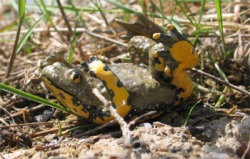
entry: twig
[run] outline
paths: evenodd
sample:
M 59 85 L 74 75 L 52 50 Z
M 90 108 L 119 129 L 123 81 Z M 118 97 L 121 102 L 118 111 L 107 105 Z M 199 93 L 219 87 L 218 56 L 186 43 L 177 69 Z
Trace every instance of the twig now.
M 12 52 L 10 57 L 8 66 L 6 70 L 5 75 L 4 77 L 7 78 L 9 77 L 13 64 L 15 59 L 17 46 L 18 44 L 20 33 L 21 28 L 22 24 L 21 26 L 23 20 L 23 16 L 22 18 L 20 18 L 17 31 L 16 32 L 16 36 Z
M 130 158 L 131 150 L 131 144 L 132 146 L 131 140 L 132 142 L 131 138 L 131 134 L 129 129 L 129 125 L 123 120 L 125 119 L 121 117 L 117 112 L 115 108 L 114 109 L 110 103 L 109 105 L 109 109 L 111 113 L 115 118 L 118 122 L 122 131 L 122 133 L 124 140 L 124 152 L 122 158 L 124 159 L 128 159 Z
M 111 114 L 117 121 L 119 124 L 122 131 L 122 133 L 124 140 L 124 150 L 123 157 L 121 158 L 128 159 L 130 158 L 131 150 L 131 145 L 132 145 L 131 141 L 131 136 L 129 128 L 129 125 L 125 122 L 124 118 L 123 118 L 117 113 L 116 109 L 112 106 L 111 102 L 107 102 L 107 101 L 103 95 L 96 89 L 93 89 L 93 93 L 104 103 L 106 107 L 108 107 Z
M 14 127 L 26 126 L 30 126 L 45 125 L 52 125 L 56 123 L 54 122 L 37 122 L 33 123 L 29 123 L 19 124 L 14 124 L 2 126 L 0 126 L 0 129 Z
M 137 117 L 131 121 L 129 122 L 128 127 L 130 127 L 135 124 L 139 121 L 144 119 L 146 117 L 157 113 L 157 111 L 152 111 L 148 112 L 138 117 Z
M 31 135 L 32 138 L 39 136 L 44 136 L 48 134 L 53 133 L 58 131 L 58 128 L 52 128 L 52 129 L 39 132 Z M 65 130 L 69 129 L 73 127 L 75 127 L 75 125 L 66 125 L 68 126 L 64 126 L 59 129 L 64 130 Z
M 8 113 L 9 118 L 11 118 L 13 123 L 15 123 L 15 121 L 11 115 L 6 109 L 1 106 L 0 107 L 7 115 Z M 7 119 L 4 118 L 3 120 L 1 117 L 1 119 L 3 123 L 7 123 L 5 121 Z M 7 124 L 7 125 L 8 125 L 9 124 Z M 4 122 L 3 122 L 3 121 L 4 121 Z
M 249 92 L 245 90 L 243 90 L 232 84 L 228 82 L 224 81 L 221 79 L 216 77 L 201 70 L 195 69 L 197 68 L 192 68 L 192 71 L 194 71 L 205 76 L 214 80 L 221 83 L 222 84 L 223 84 L 232 88 L 239 91 L 239 92 L 243 93 L 248 96 L 250 96 L 250 92 Z
M 99 126 L 95 128 L 80 134 L 75 137 L 88 136 L 89 136 L 93 134 L 94 134 L 100 130 L 101 130 L 107 127 L 113 126 L 118 124 L 118 123 L 115 119 L 111 121 Z
M 119 41 L 108 38 L 100 35 L 92 32 L 88 30 L 84 29 L 86 30 L 82 32 L 84 32 L 91 36 L 98 38 L 103 40 L 108 41 L 121 46 L 127 47 L 127 44 L 123 43 L 124 42 L 119 42 Z M 80 37 L 79 42 L 81 39 Z
M 41 104 L 38 105 L 29 109 L 25 109 L 29 112 L 36 111 L 36 110 L 41 109 L 45 107 L 45 105 Z M 17 112 L 13 114 L 9 114 L 9 117 L 2 118 L 5 120 L 8 120 L 10 118 L 14 119 L 12 118 L 15 117 L 22 115 L 23 113 L 24 112 L 20 111 L 18 112 Z

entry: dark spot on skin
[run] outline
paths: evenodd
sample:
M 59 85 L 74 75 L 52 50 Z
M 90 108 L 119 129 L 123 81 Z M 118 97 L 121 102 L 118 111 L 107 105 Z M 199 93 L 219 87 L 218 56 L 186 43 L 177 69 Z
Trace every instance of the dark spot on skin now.
M 85 108 L 82 109 L 83 112 L 87 112 L 88 110 Z
M 104 71 L 110 71 L 110 69 L 106 64 L 103 68 Z
M 89 71 L 90 76 L 97 78 L 96 73 L 95 75 L 94 71 Z
M 179 101 L 179 97 L 177 95 L 175 98 L 175 101 Z
M 89 64 L 88 63 L 84 61 L 84 62 L 81 63 L 81 66 L 87 68 L 89 67 Z
M 103 85 L 107 88 L 107 82 L 104 80 L 102 80 Z
M 92 112 L 92 117 L 95 118 L 96 118 L 96 113 L 94 112 Z
M 105 116 L 111 116 L 110 111 L 106 111 L 105 114 Z
M 81 102 L 77 97 L 73 96 L 72 99 L 72 103 L 77 106 L 80 106 L 81 104 Z
M 88 72 L 89 70 L 90 69 L 85 67 L 84 70 L 84 72 Z
M 157 64 L 161 64 L 161 63 L 158 57 L 152 59 L 155 59 L 152 61 L 155 61 L 153 62 Z
M 123 83 L 119 80 L 118 80 L 117 84 L 117 88 L 118 86 L 119 88 L 123 87 Z
M 179 99 L 178 95 L 182 93 L 183 92 L 184 92 L 186 91 L 182 88 L 178 88 L 175 93 L 176 97 L 175 96 L 175 101 L 181 101 L 182 100 L 183 102 L 183 99 Z
M 58 96 L 64 100 L 65 100 L 65 96 L 61 93 L 59 93 Z
M 93 116 L 94 119 L 98 117 L 99 118 L 103 120 L 104 120 L 104 117 L 110 117 L 111 116 L 109 111 L 107 110 L 108 111 L 103 111 L 103 106 L 99 107 L 91 111 L 91 113 L 92 111 L 94 115 Z
M 104 121 L 104 117 L 110 117 L 110 112 L 108 111 L 103 111 L 103 106 L 97 107 L 85 104 L 83 104 L 82 111 L 87 112 L 89 112 L 89 115 L 88 120 L 94 122 L 95 119 L 98 118 L 99 118 Z
M 77 112 L 78 111 L 74 108 L 72 108 L 73 110 L 73 112 Z
M 132 100 L 130 96 L 128 96 L 127 101 L 127 105 L 132 105 Z
M 180 94 L 181 93 L 186 91 L 182 88 L 178 88 L 176 91 L 176 94 Z
M 107 82 L 104 80 L 102 80 L 102 82 L 110 96 L 112 97 L 110 98 L 113 98 L 115 94 L 113 90 L 109 89 L 107 86 Z
M 180 98 L 180 102 L 183 102 L 184 100 L 184 98 Z
M 165 60 L 166 64 L 170 69 L 172 71 L 177 68 L 178 68 L 179 64 L 179 62 L 174 59 L 171 54 L 170 51 L 163 50 L 159 50 L 161 51 L 158 51 L 159 57 L 161 57 Z
M 114 91 L 110 89 L 109 88 L 108 92 L 112 98 L 113 97 L 115 96 L 115 95 Z
M 162 71 L 157 71 L 156 73 L 156 77 L 158 77 L 157 80 L 160 80 L 166 83 L 171 83 L 173 79 L 172 77 L 166 76 L 164 72 Z

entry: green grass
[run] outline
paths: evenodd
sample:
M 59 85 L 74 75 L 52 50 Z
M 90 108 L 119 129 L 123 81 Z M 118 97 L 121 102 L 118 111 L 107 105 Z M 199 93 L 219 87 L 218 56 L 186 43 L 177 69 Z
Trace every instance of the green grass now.
M 72 113 L 73 115 L 73 113 L 64 107 L 48 100 L 42 98 L 31 94 L 12 87 L 4 84 L 2 83 L 0 83 L 0 91 L 4 91 L 15 94 L 28 99 L 42 104 L 50 106 L 57 109 L 61 110 L 65 112 Z

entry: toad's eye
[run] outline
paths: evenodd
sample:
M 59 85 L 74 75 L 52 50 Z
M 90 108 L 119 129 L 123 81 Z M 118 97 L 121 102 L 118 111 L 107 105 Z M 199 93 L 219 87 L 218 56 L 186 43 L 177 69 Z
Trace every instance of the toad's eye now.
M 72 81 L 73 82 L 77 84 L 81 82 L 82 80 L 82 78 L 80 74 L 76 72 L 72 71 L 69 76 L 69 77 Z

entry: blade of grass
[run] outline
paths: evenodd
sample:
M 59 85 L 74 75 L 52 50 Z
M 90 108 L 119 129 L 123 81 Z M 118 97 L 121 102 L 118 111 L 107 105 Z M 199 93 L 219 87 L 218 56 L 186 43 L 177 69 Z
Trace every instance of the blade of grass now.
M 206 52 L 206 54 L 214 66 L 216 70 L 217 70 L 221 77 L 221 78 L 227 82 L 229 82 L 226 76 L 219 66 L 215 61 L 214 59 L 209 52 Z
M 202 20 L 203 14 L 204 16 L 205 8 L 206 0 L 202 0 L 201 4 L 201 8 L 199 16 L 199 19 L 197 25 L 197 29 L 201 28 L 200 27 L 200 24 Z
M 73 56 L 75 52 L 75 48 L 77 45 L 77 40 L 76 29 L 77 25 L 75 25 L 74 32 L 73 31 L 73 36 L 71 38 L 71 45 L 68 57 L 68 62 L 71 62 L 73 58 Z M 81 49 L 79 45 L 79 47 L 79 52 Z
M 15 41 L 12 52 L 10 57 L 10 61 L 8 66 L 6 70 L 5 77 L 6 78 L 8 78 L 10 74 L 15 58 L 16 50 L 20 34 L 21 27 L 23 19 L 24 19 L 25 11 L 25 2 L 27 1 L 23 0 L 19 0 L 18 3 L 18 8 L 19 20 L 17 32 Z
M 212 63 L 213 65 L 220 75 L 222 79 L 229 83 L 229 82 L 226 76 L 219 66 L 215 61 L 213 57 L 212 57 L 210 53 L 207 52 L 206 54 Z M 219 99 L 215 105 L 215 108 L 221 107 L 220 106 L 226 97 L 225 94 L 222 94 L 219 98 Z M 223 93 L 226 93 L 228 91 L 228 87 L 226 86 L 223 91 Z M 229 96 L 228 98 L 230 98 Z
M 0 91 L 3 90 L 7 92 L 15 94 L 20 96 L 31 100 L 42 104 L 51 106 L 52 107 L 66 112 L 70 113 L 74 114 L 73 113 L 64 107 L 62 106 L 45 99 L 42 98 L 31 94 L 20 90 L 18 89 L 16 89 L 7 85 L 0 83 Z
M 140 0 L 140 4 L 142 9 L 143 14 L 146 16 L 147 16 L 147 9 L 146 4 L 146 0 Z
M 187 117 L 185 121 L 184 126 L 187 126 L 187 123 L 193 110 L 197 104 L 199 104 L 201 100 L 200 100 L 196 102 L 191 108 Z
M 162 18 L 161 18 L 162 22 L 162 26 L 164 27 L 164 18 L 162 17 L 165 17 L 165 15 L 163 11 L 163 8 L 161 0 L 159 0 L 160 6 L 160 11 Z
M 200 37 L 202 30 L 201 32 L 201 28 L 200 24 L 202 20 L 202 18 L 204 14 L 205 10 L 205 6 L 206 0 L 202 0 L 200 13 L 199 16 L 200 14 L 199 19 L 197 25 L 196 24 L 195 28 L 196 26 L 195 37 L 193 41 L 193 43 L 195 46 L 197 42 L 199 39 L 199 35 Z
M 44 15 L 44 14 L 34 23 L 34 25 L 30 27 L 32 28 L 29 28 L 28 32 L 25 33 L 20 40 L 17 47 L 16 53 L 18 53 L 23 46 L 26 42 L 27 40 L 30 36 L 33 31 L 41 20 L 43 19 Z
M 118 8 L 122 9 L 124 12 L 136 13 L 138 11 L 135 11 L 127 7 L 121 3 L 120 3 L 115 0 L 116 1 L 112 0 L 104 0 L 107 2 L 117 7 Z
M 176 6 L 173 10 L 173 12 L 170 18 L 169 18 L 164 14 L 163 13 L 163 9 L 161 9 L 157 6 L 156 5 L 154 1 L 150 0 L 149 0 L 151 4 L 157 11 L 161 13 L 161 16 L 160 16 L 156 14 L 150 13 L 150 17 L 151 16 L 159 18 L 165 19 L 170 23 L 174 24 L 178 31 L 179 30 L 180 32 L 181 28 L 180 30 L 180 25 L 178 21 L 178 17 L 177 19 L 175 15 L 174 17 L 175 13 L 174 14 Z M 161 26 L 164 27 L 164 26 L 165 25 Z M 165 28 L 164 28 L 165 30 L 167 29 Z
M 80 20 L 80 21 L 85 29 L 88 29 L 88 27 L 85 22 L 82 18 L 81 15 L 83 11 L 83 7 L 80 11 L 80 14 L 77 9 L 74 5 L 73 6 L 72 0 L 69 0 L 69 3 L 72 7 L 78 17 L 77 19 Z
M 151 4 L 157 11 L 161 13 L 161 16 L 157 16 L 157 17 L 167 19 L 168 22 L 170 20 L 164 15 L 166 14 L 163 14 L 162 6 L 161 4 L 160 8 L 156 5 L 154 1 L 150 0 L 149 0 Z M 154 16 L 156 15 L 152 14 L 150 15 L 154 15 Z
M 16 20 L 15 20 L 9 24 L 6 25 L 0 28 L 0 33 L 10 30 L 15 27 L 16 27 L 17 23 L 18 24 Z M 13 41 L 14 41 L 14 40 L 13 39 Z
M 105 22 L 106 26 L 109 26 L 107 19 L 105 15 L 102 10 L 97 3 L 98 2 L 96 2 L 93 0 L 90 1 L 93 3 L 100 13 Z
M 84 8 L 85 7 L 77 8 L 78 7 L 74 8 L 78 11 L 82 11 L 91 13 L 96 12 L 100 11 L 99 10 L 95 8 L 88 7 Z M 120 9 L 102 9 L 103 12 L 114 13 L 123 13 L 124 11 Z M 59 11 L 59 9 L 57 5 L 46 5 L 46 10 L 49 11 Z M 32 9 L 38 9 L 42 6 L 40 4 L 36 5 L 32 4 L 27 4 L 26 7 Z M 75 12 L 75 10 L 71 7 L 73 6 L 63 6 L 63 9 L 68 12 Z M 35 2 L 37 1 L 35 0 L 34 0 Z M 135 12 L 134 10 L 133 13 Z
M 40 0 L 40 3 L 42 7 L 43 11 L 44 12 L 47 19 L 51 25 L 59 35 L 64 42 L 68 43 L 68 42 L 61 33 L 62 32 L 59 32 L 53 22 L 50 17 L 50 13 L 49 13 L 43 0 Z
M 187 13 L 183 6 L 180 4 L 179 0 L 175 0 L 176 3 L 180 8 L 182 12 L 185 16 L 190 22 L 193 26 L 196 26 L 196 21 L 194 17 L 192 16 L 193 17 L 192 20 L 188 14 L 187 16 Z M 185 8 L 187 8 L 190 13 L 192 13 L 188 6 L 187 7 L 186 1 L 182 0 L 183 4 L 184 2 Z
M 216 9 L 218 20 L 219 28 L 221 36 L 222 43 L 223 45 L 223 49 L 224 53 L 226 52 L 226 48 L 224 35 L 223 26 L 222 14 L 221 9 L 222 11 L 221 6 L 221 0 L 215 0 Z M 227 59 L 227 54 L 225 54 L 224 59 Z
M 19 0 L 18 5 L 18 13 L 19 11 L 18 15 L 19 13 L 19 18 L 22 19 L 24 18 L 25 14 L 25 4 L 26 0 Z

